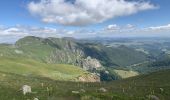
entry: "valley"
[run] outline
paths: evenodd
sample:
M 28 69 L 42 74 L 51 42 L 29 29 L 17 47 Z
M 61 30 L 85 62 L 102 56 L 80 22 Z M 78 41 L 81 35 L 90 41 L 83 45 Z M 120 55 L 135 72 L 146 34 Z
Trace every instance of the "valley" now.
M 102 75 L 110 77 L 112 81 L 118 78 L 123 78 L 124 74 L 122 77 L 114 70 L 116 70 L 120 72 L 127 73 L 126 77 L 135 76 L 141 74 L 145 74 L 156 71 L 170 68 L 169 65 L 170 57 L 167 52 L 170 47 L 167 44 L 169 40 L 161 39 L 157 41 L 153 41 L 146 39 L 138 39 L 140 40 L 132 39 L 121 40 L 123 39 L 116 40 L 112 39 L 91 40 L 78 40 L 71 38 L 43 38 L 31 36 L 23 38 L 19 40 L 14 44 L 0 44 L 0 67 L 1 67 L 0 71 L 11 72 L 11 73 L 20 74 L 28 73 L 29 75 L 35 75 L 31 73 L 35 73 L 40 76 L 55 79 L 55 78 L 63 80 L 74 80 L 78 77 L 84 74 L 92 74 L 96 77 L 102 78 Z M 113 43 L 119 43 L 118 47 L 112 46 Z M 36 68 L 40 70 L 39 74 L 35 72 Z M 63 69 L 68 70 L 68 72 L 64 73 Z M 75 74 L 71 72 L 80 72 Z M 24 72 L 27 70 L 29 72 Z M 47 75 L 50 73 L 52 75 Z M 148 52 L 146 53 L 142 51 Z M 64 76 L 63 78 L 60 76 Z
M 120 39 L 119 44 L 121 46 L 115 46 L 110 45 L 115 41 L 110 41 L 105 45 L 105 40 L 99 41 L 91 41 L 79 40 L 67 38 L 43 38 L 31 36 L 23 38 L 19 40 L 14 44 L 0 44 L 0 77 L 1 81 L 0 84 L 0 88 L 4 90 L 0 92 L 6 95 L 0 95 L 0 98 L 7 100 L 18 100 L 38 98 L 41 100 L 54 100 L 57 98 L 60 100 L 93 100 L 91 99 L 100 100 L 105 100 L 109 99 L 116 100 L 153 100 L 149 98 L 155 97 L 161 100 L 165 100 L 169 99 L 169 89 L 170 89 L 168 76 L 165 80 L 166 75 L 169 76 L 170 62 L 169 64 L 170 59 L 167 51 L 169 47 L 161 41 L 158 41 L 162 44 L 162 48 L 158 48 L 156 43 L 149 43 L 153 45 L 145 44 L 149 42 L 143 42 L 139 44 L 127 45 L 123 44 Z M 27 95 L 23 95 L 20 89 L 23 85 L 27 85 L 31 86 L 33 93 L 28 93 Z M 161 92 L 162 87 L 165 92 Z M 152 51 L 153 47 L 155 48 L 155 51 Z M 162 51 L 162 49 L 166 49 L 166 51 Z M 135 39 L 130 41 L 136 41 Z M 137 48 L 142 48 L 140 50 Z M 10 97 L 7 95 L 11 95 Z
M 0 0 L 0 10 L 1 14 L 0 19 L 0 100 L 170 100 L 170 17 L 169 8 L 170 0 Z

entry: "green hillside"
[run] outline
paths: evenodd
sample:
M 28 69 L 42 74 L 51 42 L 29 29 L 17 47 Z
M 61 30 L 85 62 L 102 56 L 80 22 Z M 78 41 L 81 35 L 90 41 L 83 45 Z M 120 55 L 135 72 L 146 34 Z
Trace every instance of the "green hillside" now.
M 85 45 L 81 44 L 83 47 L 83 49 L 86 55 L 90 55 L 92 57 L 96 58 L 100 60 L 104 66 L 118 66 L 122 67 L 129 66 L 129 65 L 139 63 L 147 60 L 147 56 L 144 53 L 136 51 L 134 49 L 126 47 L 127 46 L 111 47 L 107 47 L 103 45 L 97 44 L 86 43 L 84 44 Z
M 131 70 L 132 69 L 139 72 L 140 73 L 144 74 L 157 71 L 162 70 L 170 69 L 170 58 L 168 57 L 164 58 L 161 58 L 157 60 L 144 63 L 141 64 L 137 66 L 131 66 Z
M 144 53 L 136 51 L 133 49 L 124 46 L 114 47 L 107 47 L 103 45 L 99 44 L 91 43 L 86 43 L 72 39 L 68 38 L 43 38 L 31 36 L 27 36 L 19 40 L 14 44 L 0 44 L 0 57 L 5 58 L 10 58 L 23 59 L 23 58 L 27 59 L 31 59 L 38 62 L 48 64 L 66 64 L 73 65 L 81 67 L 88 67 L 88 62 L 85 64 L 83 64 L 87 57 L 90 57 L 96 59 L 101 63 L 101 66 L 106 67 L 120 68 L 124 68 L 129 65 L 139 63 L 147 60 L 147 56 Z M 92 67 L 94 67 L 95 69 L 96 62 L 92 62 Z M 91 73 L 94 70 L 90 70 Z M 82 65 L 87 65 L 85 66 Z
M 15 74 L 0 72 L 0 93 L 4 95 L 0 95 L 0 100 L 24 100 L 28 99 L 32 100 L 36 97 L 40 100 L 89 100 L 151 100 L 153 99 L 149 99 L 149 95 L 155 96 L 161 100 L 168 100 L 170 99 L 169 94 L 170 96 L 170 79 L 166 76 L 170 76 L 170 70 L 165 70 L 167 71 L 162 71 L 136 77 L 124 80 L 116 81 L 105 83 L 82 83 L 54 81 L 49 79 L 44 78 L 34 77 L 22 76 Z M 28 94 L 24 96 L 20 90 L 20 89 L 24 84 L 31 86 L 32 90 L 33 93 Z M 103 92 L 98 89 L 102 88 L 106 89 L 106 92 Z M 49 90 L 47 92 L 47 86 Z M 75 93 L 71 91 L 76 91 L 76 93 Z M 42 83 L 44 84 L 42 87 Z
M 161 66 L 169 66 L 169 61 L 161 62 L 149 63 L 145 63 L 145 66 L 142 62 L 148 60 L 147 55 L 125 46 L 111 47 L 107 47 L 103 45 L 99 44 L 89 43 L 84 43 L 73 39 L 61 38 L 60 39 L 56 38 L 41 38 L 29 36 L 19 40 L 14 44 L 0 44 L 0 95 L 0 100 L 26 100 L 28 99 L 33 100 L 35 97 L 41 100 L 57 100 L 55 99 L 64 100 L 128 100 L 151 100 L 148 96 L 154 96 L 162 100 L 169 100 L 170 90 L 170 81 L 168 77 L 170 73 L 170 70 L 161 71 L 145 75 L 139 75 L 139 76 L 121 80 L 112 81 L 111 80 L 117 79 L 121 79 L 121 75 L 125 76 L 127 72 L 133 72 L 128 70 L 125 66 L 141 63 L 139 66 L 130 67 L 140 72 L 140 67 L 142 68 L 142 73 L 149 69 L 144 69 L 149 66 L 149 65 L 157 69 Z M 100 75 L 102 81 L 111 81 L 111 82 L 89 83 L 73 82 L 78 80 L 79 77 L 84 78 L 87 76 L 91 76 L 90 72 L 84 71 L 81 65 L 88 56 L 95 58 L 105 67 L 102 71 L 99 70 Z M 31 86 L 33 93 L 24 96 L 20 90 L 23 85 L 27 85 Z
M 16 58 L 0 57 L 0 71 L 10 73 L 12 73 L 24 76 L 31 77 L 44 77 L 55 80 L 72 80 L 72 81 L 81 76 L 88 74 L 88 72 L 82 70 L 81 68 L 73 66 L 74 65 L 58 64 L 47 64 L 39 62 L 34 60 L 22 58 Z
M 86 58 L 86 57 L 90 56 L 99 60 L 103 65 L 104 66 L 125 66 L 123 67 L 133 64 L 139 63 L 144 61 L 147 60 L 147 56 L 144 53 L 136 51 L 133 49 L 123 46 L 122 46 L 115 48 L 111 47 L 107 47 L 103 45 L 91 43 L 84 43 L 80 41 L 77 41 L 73 39 L 63 38 L 45 38 L 45 39 L 37 37 L 29 36 L 27 37 L 26 37 L 17 41 L 15 45 L 16 49 L 17 49 L 24 52 L 23 53 L 22 55 L 30 57 L 30 58 L 49 63 L 64 63 L 76 65 L 80 65 L 81 60 Z

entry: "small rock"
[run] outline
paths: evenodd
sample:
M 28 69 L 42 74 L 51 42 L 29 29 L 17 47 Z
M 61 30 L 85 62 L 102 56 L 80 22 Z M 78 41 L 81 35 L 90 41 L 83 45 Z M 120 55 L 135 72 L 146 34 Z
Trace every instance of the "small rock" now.
M 106 89 L 102 87 L 102 88 L 99 89 L 99 91 L 103 92 L 107 92 L 107 90 Z
M 109 74 L 109 71 L 105 71 L 106 74 Z
M 150 95 L 148 96 L 150 100 L 160 100 L 157 96 L 153 95 Z
M 31 93 L 31 86 L 25 85 L 24 85 L 22 87 L 23 94 L 26 95 L 27 93 Z
M 38 98 L 34 98 L 33 100 L 40 100 Z
M 84 93 L 87 92 L 83 89 L 81 89 L 80 92 Z
M 15 50 L 15 53 L 19 54 L 23 54 L 23 51 L 17 50 Z
M 79 91 L 72 91 L 73 94 L 79 94 Z
M 41 87 L 44 87 L 44 83 L 41 83 Z
M 161 93 L 165 90 L 162 88 L 160 88 Z

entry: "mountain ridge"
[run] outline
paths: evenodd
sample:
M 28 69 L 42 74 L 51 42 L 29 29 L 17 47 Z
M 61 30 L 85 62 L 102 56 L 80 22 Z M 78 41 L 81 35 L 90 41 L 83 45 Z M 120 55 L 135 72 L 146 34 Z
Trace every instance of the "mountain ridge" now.
M 53 38 L 51 37 L 47 38 L 43 38 L 32 36 L 28 36 L 18 40 L 15 44 L 7 44 L 9 45 L 1 44 L 0 47 L 0 56 L 6 57 L 17 57 L 21 59 L 25 58 L 28 59 L 32 59 L 38 62 L 49 64 L 64 64 L 78 66 L 83 69 L 91 73 L 94 73 L 102 78 L 106 76 L 111 78 L 112 80 L 117 79 L 117 74 L 111 70 L 117 69 L 130 70 L 127 66 L 143 62 L 148 60 L 148 58 L 146 54 L 142 52 L 136 50 L 122 45 L 118 47 L 108 47 L 99 43 L 91 43 L 85 42 L 71 38 Z M 106 72 L 111 72 L 109 73 L 104 73 Z M 111 74 L 111 77 L 110 75 L 106 74 Z

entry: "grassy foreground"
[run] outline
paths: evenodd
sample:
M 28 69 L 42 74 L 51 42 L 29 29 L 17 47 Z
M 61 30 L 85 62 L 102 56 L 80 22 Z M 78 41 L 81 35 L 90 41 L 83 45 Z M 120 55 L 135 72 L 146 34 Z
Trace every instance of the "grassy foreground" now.
M 170 78 L 167 77 L 170 75 L 170 70 L 165 70 L 167 71 L 156 72 L 148 75 L 144 75 L 124 80 L 110 82 L 108 83 L 104 82 L 100 83 L 84 83 L 72 82 L 56 81 L 46 78 L 33 77 L 27 76 L 23 76 L 15 74 L 0 72 L 0 100 L 34 100 L 32 99 L 36 97 L 40 100 L 153 100 L 148 97 L 149 95 L 153 95 L 157 97 L 161 100 L 170 100 Z M 28 94 L 24 96 L 20 90 L 21 87 L 26 84 L 30 85 L 32 89 L 33 93 L 29 94 Z M 100 91 L 99 89 L 103 87 L 108 91 Z M 160 88 L 164 90 L 162 92 Z

